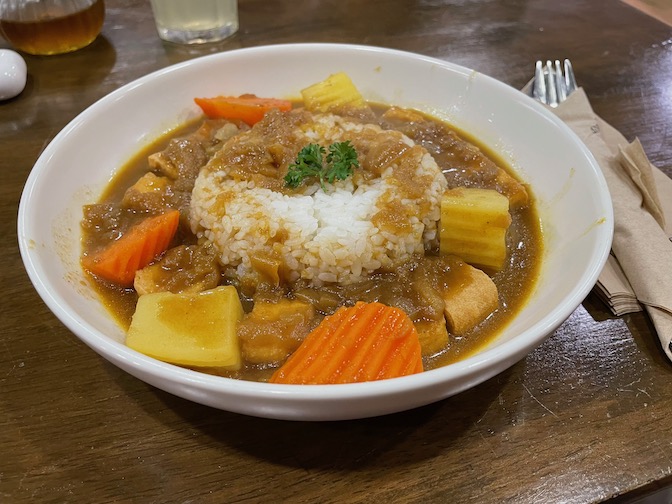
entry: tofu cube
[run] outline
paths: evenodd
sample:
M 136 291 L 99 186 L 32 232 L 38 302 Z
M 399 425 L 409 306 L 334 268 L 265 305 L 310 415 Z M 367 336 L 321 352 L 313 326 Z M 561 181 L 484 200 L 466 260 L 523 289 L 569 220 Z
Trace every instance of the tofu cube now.
M 454 335 L 462 335 L 484 320 L 499 307 L 499 297 L 497 287 L 489 276 L 478 269 L 465 264 L 464 277 L 456 288 L 447 290 L 444 294 L 445 308 L 444 312 L 450 332 Z

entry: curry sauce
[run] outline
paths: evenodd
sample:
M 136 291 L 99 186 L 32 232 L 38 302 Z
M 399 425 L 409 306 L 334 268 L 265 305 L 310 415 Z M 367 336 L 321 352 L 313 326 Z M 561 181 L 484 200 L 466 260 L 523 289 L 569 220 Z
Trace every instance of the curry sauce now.
M 413 111 L 374 106 L 375 119 L 382 128 L 399 130 L 431 154 L 445 176 L 449 187 L 479 187 L 497 190 L 509 198 L 512 221 L 506 236 L 508 256 L 504 267 L 498 271 L 487 271 L 497 287 L 500 307 L 473 329 L 459 336 L 451 334 L 445 347 L 424 357 L 424 369 L 430 369 L 463 359 L 491 341 L 523 306 L 533 290 L 539 272 L 542 254 L 541 230 L 532 195 L 498 156 L 467 134 L 431 117 Z M 380 271 L 355 284 L 314 286 L 301 280 L 289 285 L 282 285 L 281 279 L 252 286 L 240 285 L 236 279 L 219 272 L 208 257 L 199 257 L 203 264 L 199 271 L 216 271 L 217 283 L 236 285 L 245 311 L 249 313 L 255 303 L 299 300 L 312 306 L 311 319 L 301 319 L 306 331 L 316 326 L 323 317 L 332 313 L 340 306 L 353 304 L 358 301 L 377 301 L 402 308 L 419 325 L 442 317 L 443 301 L 435 293 L 459 289 L 466 281 L 467 267 L 459 257 L 440 255 L 437 242 L 393 271 Z M 220 140 L 211 134 L 222 125 L 200 120 L 176 129 L 143 149 L 122 168 L 106 189 L 99 202 L 86 208 L 83 223 L 83 251 L 87 254 L 115 235 L 128 229 L 143 213 L 120 209 L 118 203 L 128 196 L 128 188 L 143 175 L 151 171 L 152 156 L 187 143 L 189 155 L 194 158 L 193 166 L 202 165 L 220 146 Z M 104 304 L 122 327 L 128 328 L 138 299 L 136 289 L 117 287 L 92 276 Z M 182 225 L 174 244 L 180 247 L 173 260 L 175 271 L 184 263 L 195 260 L 190 247 L 198 242 L 187 226 Z M 209 369 L 204 371 L 249 380 L 266 380 L 276 367 L 246 362 L 241 370 L 234 372 Z M 182 209 L 189 204 L 189 184 L 171 195 L 170 205 Z M 377 226 L 394 228 L 396 207 L 391 203 L 378 217 Z M 208 138 L 192 145 L 189 139 L 202 134 Z M 266 258 L 260 256 L 253 258 L 261 271 Z M 198 281 L 187 273 L 184 279 L 185 284 Z M 410 183 L 404 190 L 411 197 L 414 189 Z M 287 152 L 279 149 L 277 156 L 287 158 Z M 256 174 L 267 179 L 262 170 Z M 248 323 L 244 331 L 250 331 Z M 226 153 L 230 156 L 243 154 Z

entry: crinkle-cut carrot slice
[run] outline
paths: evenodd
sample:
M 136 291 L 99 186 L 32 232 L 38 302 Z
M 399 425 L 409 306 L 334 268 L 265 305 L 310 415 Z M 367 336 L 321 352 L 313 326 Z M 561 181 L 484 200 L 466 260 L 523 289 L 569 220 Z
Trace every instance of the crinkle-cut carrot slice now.
M 423 371 L 421 351 L 418 335 L 410 318 L 400 309 L 375 302 L 370 303 L 358 302 L 354 307 L 342 307 L 332 315 L 325 318 L 319 326 L 308 335 L 299 347 L 273 375 L 269 382 L 288 384 L 333 384 L 372 381 L 405 376 Z

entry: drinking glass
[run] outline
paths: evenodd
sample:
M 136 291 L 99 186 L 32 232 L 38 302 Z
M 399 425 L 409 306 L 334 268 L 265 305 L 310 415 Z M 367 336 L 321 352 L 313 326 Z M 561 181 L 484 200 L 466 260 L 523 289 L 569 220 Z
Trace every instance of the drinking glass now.
M 238 15 L 237 0 L 150 0 L 158 33 L 161 39 L 174 43 L 185 44 L 195 44 L 221 41 L 237 32 L 238 28 Z
M 47 55 L 71 52 L 89 45 L 101 31 L 105 15 L 104 0 L 0 0 L 0 32 L 17 50 L 34 55 Z

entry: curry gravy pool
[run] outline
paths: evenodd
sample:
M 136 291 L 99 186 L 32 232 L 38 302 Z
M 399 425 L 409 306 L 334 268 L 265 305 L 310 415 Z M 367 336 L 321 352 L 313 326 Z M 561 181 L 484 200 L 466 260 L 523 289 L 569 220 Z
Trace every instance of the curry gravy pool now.
M 239 166 L 244 156 L 261 148 L 260 143 L 252 140 L 235 157 L 220 148 L 243 132 L 251 139 L 249 126 L 236 121 L 198 120 L 169 133 L 141 151 L 120 170 L 97 204 L 86 207 L 83 223 L 83 254 L 90 254 L 149 214 L 159 211 L 163 205 L 181 210 L 181 223 L 173 245 L 181 247 L 179 253 L 167 258 L 171 271 L 183 270 L 188 272 L 173 282 L 171 288 L 179 291 L 194 283 L 206 285 L 235 285 L 246 313 L 250 314 L 253 307 L 282 302 L 298 302 L 311 307 L 308 311 L 297 311 L 288 319 L 265 324 L 264 330 L 287 334 L 286 340 L 269 343 L 258 343 L 262 338 L 252 322 L 243 319 L 239 332 L 244 350 L 241 370 L 203 369 L 207 372 L 249 380 L 266 381 L 306 334 L 340 306 L 351 305 L 358 301 L 377 301 L 402 308 L 418 326 L 442 319 L 442 293 L 460 289 L 469 279 L 470 271 L 458 257 L 440 255 L 436 233 L 425 233 L 422 245 L 377 271 L 370 271 L 358 279 L 345 282 L 314 281 L 300 276 L 301 270 L 274 265 L 275 258 L 261 253 L 251 258 L 252 268 L 240 269 L 238 264 L 221 263 L 217 246 L 202 247 L 205 233 L 197 237 L 188 221 L 193 186 L 204 166 L 213 168 L 213 159 L 229 156 L 230 166 Z M 522 307 L 532 292 L 539 272 L 542 253 L 541 232 L 532 194 L 515 177 L 500 159 L 467 134 L 415 111 L 376 105 L 370 108 L 371 113 L 349 118 L 356 123 L 375 123 L 382 130 L 380 144 L 364 146 L 363 162 L 379 166 L 415 147 L 389 140 L 386 131 L 400 132 L 431 155 L 443 176 L 447 187 L 479 187 L 495 189 L 509 198 L 511 223 L 506 235 L 507 258 L 501 270 L 485 269 L 497 287 L 498 308 L 473 328 L 459 334 L 449 334 L 448 344 L 423 353 L 424 370 L 430 369 L 463 359 L 491 341 Z M 123 327 L 128 328 L 138 300 L 137 289 L 117 286 L 91 275 L 92 281 L 109 311 Z M 179 160 L 183 165 L 169 196 L 164 192 L 152 200 L 128 190 L 142 177 L 161 170 L 162 158 Z M 269 166 L 281 166 L 284 171 L 300 147 L 284 140 L 285 150 L 273 150 Z M 271 173 L 265 173 L 255 165 L 252 169 L 256 187 L 267 183 L 274 190 L 293 194 L 279 183 L 281 178 Z M 353 144 L 360 146 L 362 133 L 360 129 L 352 135 Z M 396 222 L 393 213 L 389 212 L 384 225 Z M 283 114 L 279 113 L 266 123 L 281 121 Z M 291 114 L 302 114 L 299 103 Z M 304 189 L 310 195 L 322 189 Z

